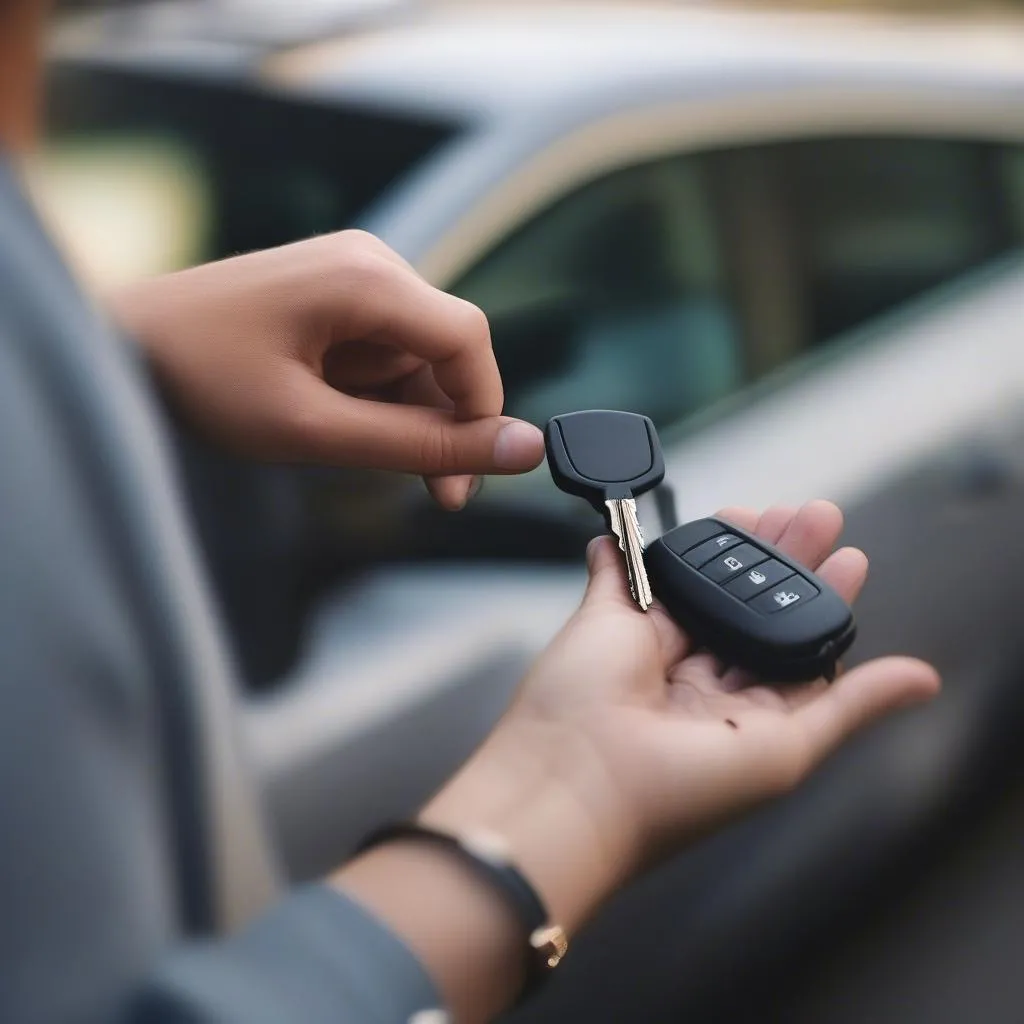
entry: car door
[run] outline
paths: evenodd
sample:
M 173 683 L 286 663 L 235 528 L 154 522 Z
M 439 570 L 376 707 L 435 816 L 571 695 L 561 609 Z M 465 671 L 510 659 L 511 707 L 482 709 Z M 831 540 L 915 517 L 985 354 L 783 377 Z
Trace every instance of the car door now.
M 1022 149 L 1016 144 L 901 133 L 870 137 L 825 135 L 680 153 L 618 169 L 565 193 L 501 239 L 450 287 L 489 313 L 510 412 L 540 423 L 553 414 L 580 407 L 624 407 L 652 415 L 668 445 L 670 472 L 695 499 L 683 512 L 696 515 L 737 498 L 759 504 L 817 493 L 850 498 L 1024 387 L 1024 365 L 1009 337 L 980 338 L 976 350 L 945 349 L 941 337 L 900 342 L 900 350 L 878 352 L 870 326 L 1010 258 L 1024 245 Z

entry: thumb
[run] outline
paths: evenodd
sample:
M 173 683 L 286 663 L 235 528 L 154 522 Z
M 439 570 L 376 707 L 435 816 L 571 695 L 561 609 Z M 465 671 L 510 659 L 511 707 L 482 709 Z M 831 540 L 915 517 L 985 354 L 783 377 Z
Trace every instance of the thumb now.
M 909 657 L 884 657 L 865 663 L 843 675 L 815 700 L 805 705 L 801 712 L 813 744 L 812 757 L 815 762 L 826 756 L 852 734 L 888 713 L 927 701 L 936 695 L 940 688 L 939 676 L 933 667 L 924 662 Z
M 632 610 L 635 606 L 630 595 L 624 562 L 615 540 L 609 536 L 600 536 L 591 541 L 587 549 L 588 583 L 582 604 L 583 608 L 597 604 L 614 603 Z
M 420 406 L 409 406 L 356 398 L 338 392 L 318 378 L 310 377 L 302 391 L 303 408 L 294 445 L 298 457 L 335 465 L 389 470 L 427 476 L 510 474 L 525 472 L 539 465 L 544 455 L 543 435 L 536 426 L 508 417 L 497 416 L 459 422 L 450 410 Z

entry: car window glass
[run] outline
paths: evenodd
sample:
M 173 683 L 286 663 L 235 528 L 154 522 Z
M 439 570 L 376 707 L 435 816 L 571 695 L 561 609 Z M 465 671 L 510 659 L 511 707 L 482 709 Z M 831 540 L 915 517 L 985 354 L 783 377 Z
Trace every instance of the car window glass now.
M 453 289 L 488 312 L 506 385 L 507 410 L 538 422 L 567 409 L 606 406 L 644 411 L 660 424 L 675 422 L 848 331 L 1024 243 L 1024 160 L 1021 149 L 979 142 L 890 137 L 798 140 L 738 147 L 667 159 L 613 173 L 562 198 L 497 245 Z
M 1024 244 L 1024 146 L 1006 148 L 1001 154 L 1000 163 L 1000 185 L 1006 192 L 1011 230 L 1017 245 Z
M 495 348 L 505 380 L 508 412 L 539 423 L 558 412 L 590 405 L 643 411 L 659 422 L 671 421 L 733 390 L 743 377 L 740 343 L 728 304 L 715 231 L 700 170 L 689 161 L 669 160 L 622 171 L 587 185 L 549 208 L 512 236 L 454 286 L 457 293 L 481 306 L 491 319 Z
M 703 155 L 737 291 L 737 302 L 754 375 L 766 372 L 801 353 L 1003 254 L 1022 242 L 1019 184 L 1014 212 L 1012 149 L 982 143 L 906 138 L 808 140 L 742 148 Z
M 34 179 L 40 203 L 75 244 L 88 276 L 105 288 L 142 276 L 260 248 L 267 248 L 350 226 L 395 183 L 457 133 L 460 126 L 390 111 L 276 95 L 242 84 L 134 71 L 58 66 L 51 73 L 47 140 Z

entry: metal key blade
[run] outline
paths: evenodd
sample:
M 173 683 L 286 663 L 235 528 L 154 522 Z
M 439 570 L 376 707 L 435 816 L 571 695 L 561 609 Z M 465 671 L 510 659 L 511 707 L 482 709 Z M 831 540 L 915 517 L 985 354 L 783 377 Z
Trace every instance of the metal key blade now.
M 635 584 L 638 595 L 636 600 L 643 611 L 647 611 L 654 602 L 643 556 L 644 548 L 644 538 L 639 522 L 636 503 L 633 498 L 622 501 L 622 515 L 626 525 L 626 534 L 632 543 Z
M 646 612 L 653 603 L 653 599 L 643 557 L 643 538 L 638 519 L 635 501 L 631 499 L 611 499 L 606 502 L 612 530 L 619 541 L 619 545 L 624 554 L 628 580 L 632 597 L 642 611 Z
M 621 532 L 619 536 L 620 546 L 624 553 L 628 579 L 632 597 L 642 611 L 646 611 L 652 602 L 650 589 L 643 560 L 643 544 L 633 499 L 619 499 L 618 521 Z

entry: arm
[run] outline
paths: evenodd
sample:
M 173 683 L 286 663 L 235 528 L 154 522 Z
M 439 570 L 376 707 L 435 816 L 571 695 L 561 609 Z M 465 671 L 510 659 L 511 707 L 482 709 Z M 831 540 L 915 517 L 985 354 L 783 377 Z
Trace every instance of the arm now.
M 931 667 L 907 658 L 885 658 L 859 666 L 830 685 L 822 681 L 776 689 L 722 668 L 708 653 L 692 651 L 689 641 L 657 606 L 646 615 L 638 614 L 626 588 L 621 558 L 610 539 L 601 538 L 589 550 L 590 583 L 581 607 L 534 667 L 502 722 L 464 769 L 422 812 L 421 821 L 449 831 L 484 827 L 506 839 L 518 864 L 541 892 L 554 918 L 573 936 L 616 888 L 726 821 L 792 789 L 853 732 L 894 709 L 929 699 L 939 684 Z M 375 910 L 414 950 L 436 979 L 459 1024 L 487 1021 L 508 1004 L 522 980 L 524 937 L 493 903 L 488 918 L 483 893 L 474 897 L 472 917 L 454 914 L 457 865 L 438 863 L 439 855 L 404 843 L 341 869 L 333 882 Z M 815 501 L 798 512 L 727 510 L 720 515 L 762 536 L 815 570 L 851 602 L 865 581 L 867 565 L 861 552 L 846 547 L 828 556 L 843 522 L 835 506 Z M 434 887 L 444 871 L 452 890 L 440 895 Z
M 659 609 L 640 616 L 626 595 L 620 558 L 606 540 L 589 552 L 591 579 L 583 604 L 532 671 L 500 725 L 463 769 L 422 812 L 423 822 L 451 831 L 483 827 L 500 835 L 559 923 L 574 935 L 610 893 L 646 867 L 728 818 L 793 787 L 849 734 L 890 709 L 929 697 L 938 685 L 931 668 L 907 659 L 887 659 L 859 667 L 830 687 L 819 683 L 777 690 L 723 671 L 707 654 L 691 652 L 689 641 Z M 438 500 L 452 509 L 464 503 L 472 474 L 528 470 L 542 458 L 540 432 L 501 417 L 501 389 L 480 311 L 432 289 L 375 239 L 347 234 L 253 255 L 141 285 L 116 300 L 118 315 L 140 337 L 183 408 L 202 426 L 228 443 L 261 456 L 387 468 L 422 473 Z M 153 979 L 138 1006 L 137 1021 L 251 1022 L 292 1019 L 401 1022 L 427 999 L 450 1006 L 459 1024 L 486 1021 L 510 1003 L 523 981 L 526 939 L 499 897 L 442 852 L 404 841 L 380 848 L 340 868 L 327 883 L 291 898 L 239 938 L 173 959 Z M 723 514 L 818 570 L 847 600 L 854 600 L 867 572 L 863 555 L 847 548 L 826 558 L 842 527 L 835 506 L 816 502 L 797 513 L 732 510 Z
M 589 551 L 590 582 L 581 607 L 533 668 L 503 720 L 470 761 L 421 813 L 422 822 L 449 832 L 483 828 L 501 837 L 558 922 L 573 936 L 610 894 L 637 874 L 727 820 L 788 791 L 857 729 L 896 708 L 925 700 L 935 693 L 939 681 L 928 665 L 892 657 L 864 664 L 828 685 L 821 681 L 777 690 L 721 668 L 709 654 L 691 651 L 689 641 L 658 608 L 639 615 L 626 591 L 621 561 L 611 541 L 602 538 Z M 142 1005 L 162 1007 L 165 1016 L 139 1016 L 141 1021 L 252 1024 L 295 1018 L 318 1024 L 317 1005 L 347 1021 L 401 1024 L 429 996 L 449 1007 L 457 1024 L 483 1024 L 512 1003 L 524 979 L 526 942 L 520 926 L 499 896 L 443 851 L 405 840 L 376 849 L 339 869 L 322 889 L 292 899 L 247 935 L 167 968 Z M 810 565 L 848 600 L 854 599 L 866 576 L 866 560 L 848 547 L 826 557 L 840 531 L 841 517 L 833 505 L 817 501 L 794 514 L 774 509 L 759 517 L 740 509 L 721 513 Z

